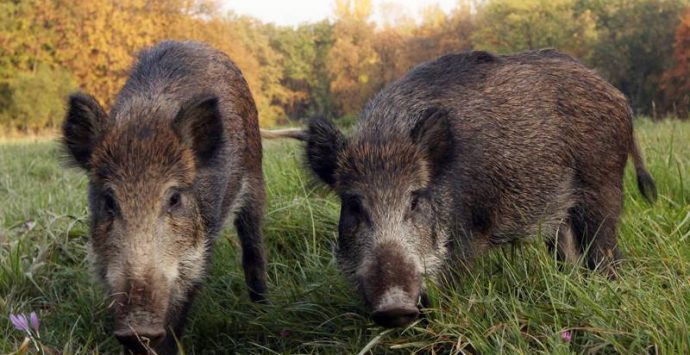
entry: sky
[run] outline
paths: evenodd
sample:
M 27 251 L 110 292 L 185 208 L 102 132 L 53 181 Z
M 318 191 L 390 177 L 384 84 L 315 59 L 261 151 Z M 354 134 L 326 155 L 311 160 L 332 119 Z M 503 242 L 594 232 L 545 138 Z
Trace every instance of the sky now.
M 334 0 L 221 0 L 223 10 L 231 10 L 241 15 L 248 15 L 259 19 L 265 22 L 269 22 L 280 25 L 295 26 L 307 22 L 314 22 L 331 17 L 334 11 Z M 407 14 L 413 15 L 426 6 L 437 4 L 445 11 L 447 12 L 454 8 L 458 0 L 399 0 L 395 1 L 391 0 L 373 0 L 374 20 L 380 19 L 382 5 L 386 3 L 393 3 L 401 5 L 405 10 Z

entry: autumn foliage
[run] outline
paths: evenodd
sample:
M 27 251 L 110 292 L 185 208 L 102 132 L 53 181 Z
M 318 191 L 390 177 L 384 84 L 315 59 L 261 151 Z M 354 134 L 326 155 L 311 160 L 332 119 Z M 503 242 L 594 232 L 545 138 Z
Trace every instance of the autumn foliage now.
M 690 112 L 690 9 L 689 7 L 683 16 L 675 34 L 673 58 L 675 63 L 674 67 L 667 71 L 664 76 L 663 89 L 668 96 L 666 102 L 666 106 L 674 112 L 685 117 Z
M 482 1 L 460 0 L 450 13 L 443 12 L 438 6 L 431 6 L 416 14 L 408 14 L 398 5 L 387 3 L 375 10 L 373 0 L 334 0 L 334 19 L 289 28 L 263 23 L 256 19 L 222 11 L 215 0 L 0 0 L 0 126 L 2 130 L 40 130 L 60 125 L 65 94 L 77 88 L 92 93 L 106 106 L 112 103 L 138 50 L 163 39 L 191 39 L 205 41 L 229 54 L 245 74 L 256 99 L 262 125 L 269 126 L 316 115 L 338 118 L 355 115 L 372 95 L 415 65 L 446 53 L 477 49 L 505 53 L 545 47 L 555 47 L 572 55 L 597 70 L 629 97 L 637 113 L 660 117 L 667 113 L 687 112 L 690 87 L 690 14 L 687 0 L 490 0 Z

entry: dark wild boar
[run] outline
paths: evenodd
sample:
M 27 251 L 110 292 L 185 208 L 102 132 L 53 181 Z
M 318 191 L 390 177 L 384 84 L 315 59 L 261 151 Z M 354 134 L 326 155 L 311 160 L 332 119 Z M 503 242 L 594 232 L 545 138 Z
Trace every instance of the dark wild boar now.
M 563 261 L 576 262 L 581 256 L 588 266 L 614 278 L 616 262 L 620 256 L 616 241 L 617 229 L 623 198 L 623 175 L 628 155 L 632 156 L 642 194 L 651 201 L 657 197 L 654 183 L 643 163 L 633 132 L 631 110 L 624 96 L 594 73 L 566 55 L 550 50 L 498 57 L 482 51 L 450 55 L 417 66 L 404 77 L 385 88 L 366 105 L 351 136 L 347 138 L 325 119 L 312 119 L 304 132 L 289 131 L 266 133 L 305 140 L 308 164 L 318 177 L 336 191 L 342 202 L 336 255 L 342 272 L 356 285 L 378 324 L 391 327 L 407 325 L 418 316 L 417 302 L 423 294 L 425 279 L 434 280 L 464 268 L 489 248 L 542 233 Z
M 89 176 L 88 198 L 91 220 L 90 256 L 96 275 L 105 285 L 109 293 L 115 320 L 115 337 L 130 351 L 138 353 L 154 350 L 158 353 L 177 353 L 175 338 L 181 336 L 189 308 L 202 283 L 215 238 L 223 228 L 226 217 L 232 213 L 242 247 L 242 261 L 251 299 L 261 301 L 265 290 L 265 259 L 262 242 L 261 223 L 265 200 L 261 160 L 261 144 L 255 104 L 242 73 L 226 55 L 201 43 L 167 41 L 142 52 L 108 115 L 91 95 L 72 94 L 63 128 L 64 144 L 73 159 Z

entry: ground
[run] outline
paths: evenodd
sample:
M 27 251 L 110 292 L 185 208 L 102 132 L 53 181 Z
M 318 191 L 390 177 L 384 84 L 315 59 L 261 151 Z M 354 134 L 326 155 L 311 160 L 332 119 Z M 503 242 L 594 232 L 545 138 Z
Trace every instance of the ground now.
M 228 226 L 216 245 L 211 272 L 201 296 L 193 309 L 183 344 L 186 353 L 411 353 L 585 352 L 608 353 L 690 353 L 690 122 L 671 121 L 655 124 L 642 120 L 635 121 L 647 164 L 658 185 L 659 199 L 653 207 L 646 203 L 638 191 L 630 166 L 625 177 L 625 205 L 619 240 L 624 257 L 619 280 L 611 282 L 601 275 L 577 268 L 561 267 L 539 239 L 513 248 L 498 249 L 481 260 L 472 271 L 472 276 L 444 289 L 431 289 L 431 308 L 425 312 L 425 318 L 404 329 L 385 330 L 373 324 L 350 286 L 339 276 L 331 251 L 335 236 L 339 205 L 334 195 L 315 183 L 304 168 L 298 143 L 270 142 L 264 147 L 265 167 L 269 204 L 264 231 L 269 259 L 270 305 L 254 305 L 248 299 L 240 266 L 238 242 L 234 230 Z M 111 321 L 102 290 L 91 281 L 84 247 L 87 240 L 86 177 L 79 171 L 63 167 L 60 147 L 54 140 L 0 140 L 0 353 L 15 352 L 24 336 L 12 327 L 8 314 L 36 311 L 42 319 L 40 336 L 44 346 L 69 354 L 120 351 L 110 332 Z

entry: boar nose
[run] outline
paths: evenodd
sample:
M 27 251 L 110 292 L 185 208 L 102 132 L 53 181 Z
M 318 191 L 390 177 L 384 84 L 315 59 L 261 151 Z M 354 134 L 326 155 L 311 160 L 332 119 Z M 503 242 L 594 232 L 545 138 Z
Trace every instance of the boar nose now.
M 358 284 L 367 303 L 371 306 L 373 319 L 376 323 L 385 327 L 397 327 L 406 325 L 412 322 L 420 314 L 416 304 L 421 291 L 422 277 L 420 269 L 414 261 L 415 256 L 410 254 L 402 245 L 394 241 L 386 241 L 378 243 L 370 259 L 366 259 L 358 271 Z
M 391 328 L 406 326 L 415 320 L 419 314 L 418 308 L 414 305 L 408 305 L 401 304 L 397 305 L 390 305 L 380 309 L 375 310 L 372 314 L 373 321 L 384 327 Z
M 115 331 L 115 336 L 120 343 L 135 354 L 148 353 L 148 349 L 156 346 L 165 337 L 166 333 L 165 329 L 156 327 L 146 327 L 134 328 L 133 328 L 119 330 Z

